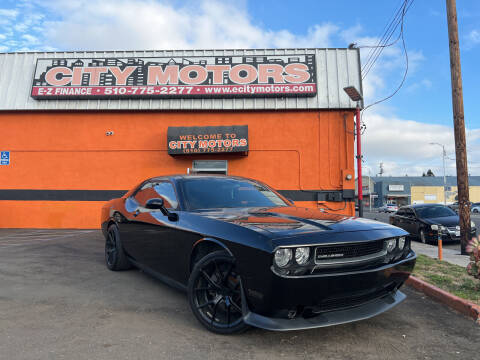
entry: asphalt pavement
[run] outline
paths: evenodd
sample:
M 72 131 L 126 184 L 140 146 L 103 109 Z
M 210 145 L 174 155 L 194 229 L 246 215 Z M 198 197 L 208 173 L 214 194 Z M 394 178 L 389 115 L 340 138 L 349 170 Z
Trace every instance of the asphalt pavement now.
M 104 266 L 102 234 L 96 230 L 0 230 L 0 359 L 200 359 L 363 359 L 477 359 L 480 340 L 480 327 L 471 320 L 407 287 L 403 289 L 408 297 L 406 301 L 390 311 L 369 320 L 327 328 L 290 332 L 271 332 L 254 328 L 241 335 L 222 336 L 209 333 L 196 320 L 190 310 L 185 294 L 177 291 L 139 271 L 111 272 Z

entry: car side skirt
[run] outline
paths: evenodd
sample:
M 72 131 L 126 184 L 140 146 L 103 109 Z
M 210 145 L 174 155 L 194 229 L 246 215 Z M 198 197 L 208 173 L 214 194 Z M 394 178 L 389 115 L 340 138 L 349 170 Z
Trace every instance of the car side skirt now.
M 363 320 L 376 316 L 394 307 L 406 299 L 406 295 L 400 291 L 390 293 L 383 297 L 355 307 L 344 309 L 324 312 L 315 317 L 306 319 L 302 317 L 292 319 L 274 318 L 267 317 L 248 311 L 243 318 L 244 322 L 252 326 L 268 330 L 281 331 L 302 330 L 336 325 Z
M 160 281 L 174 288 L 183 292 L 187 292 L 187 286 L 169 277 L 159 273 L 153 270 L 152 269 L 141 264 L 129 257 L 129 261 L 136 267 L 143 272 Z

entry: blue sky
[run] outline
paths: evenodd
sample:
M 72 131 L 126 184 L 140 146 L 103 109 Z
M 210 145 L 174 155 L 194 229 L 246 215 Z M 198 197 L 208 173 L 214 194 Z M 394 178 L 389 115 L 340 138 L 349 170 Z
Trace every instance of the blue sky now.
M 0 51 L 144 49 L 192 48 L 345 47 L 353 41 L 361 45 L 371 45 L 376 43 L 388 21 L 403 0 L 373 0 L 360 2 L 351 0 L 321 1 L 235 1 L 87 0 L 0 0 Z M 367 128 L 363 136 L 366 172 L 375 175 L 378 171 L 378 164 L 383 161 L 386 175 L 419 175 L 430 167 L 436 175 L 441 175 L 441 149 L 428 143 L 438 142 L 446 145 L 449 158 L 454 159 L 449 56 L 445 1 L 415 0 L 405 19 L 405 40 L 409 58 L 409 72 L 403 87 L 392 99 L 366 111 L 363 118 Z M 459 22 L 465 113 L 468 141 L 469 173 L 480 176 L 480 121 L 476 107 L 479 81 L 478 60 L 480 53 L 480 0 L 457 1 Z M 405 60 L 400 43 L 386 49 L 364 81 L 365 103 L 369 104 L 391 93 L 401 81 L 405 67 Z M 455 174 L 455 160 L 447 160 L 447 174 Z M 363 62 L 370 49 L 361 49 Z

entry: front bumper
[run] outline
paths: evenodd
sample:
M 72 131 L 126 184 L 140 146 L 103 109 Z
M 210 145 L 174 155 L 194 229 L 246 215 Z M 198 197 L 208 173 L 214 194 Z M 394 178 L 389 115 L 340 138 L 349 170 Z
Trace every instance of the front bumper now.
M 346 270 L 342 272 L 328 272 L 302 276 L 283 276 L 272 273 L 270 287 L 263 283 L 263 288 L 255 288 L 255 284 L 247 281 L 244 288 L 245 299 L 244 304 L 249 304 L 243 308 L 245 322 L 253 326 L 271 330 L 290 330 L 329 326 L 339 324 L 356 321 L 375 316 L 390 309 L 401 302 L 405 297 L 398 289 L 403 285 L 413 269 L 416 259 L 415 253 L 411 250 L 406 258 L 391 264 L 387 264 L 370 269 L 352 271 Z
M 275 318 L 266 317 L 255 313 L 249 312 L 244 316 L 244 322 L 250 325 L 268 330 L 283 331 L 296 330 L 300 330 L 337 325 L 357 321 L 364 320 L 380 314 L 392 308 L 402 302 L 407 296 L 400 291 L 396 291 L 382 297 L 355 307 L 337 310 L 321 313 L 315 317 L 309 318 L 298 317 L 293 319 Z
M 461 241 L 461 237 L 460 236 L 456 236 L 456 232 L 452 232 L 448 231 L 450 232 L 442 232 L 441 234 L 442 242 L 457 242 Z M 429 241 L 432 242 L 437 242 L 438 240 L 438 236 L 436 233 L 432 232 L 428 233 Z M 472 231 L 471 232 L 471 237 L 475 237 L 476 235 L 476 229 Z

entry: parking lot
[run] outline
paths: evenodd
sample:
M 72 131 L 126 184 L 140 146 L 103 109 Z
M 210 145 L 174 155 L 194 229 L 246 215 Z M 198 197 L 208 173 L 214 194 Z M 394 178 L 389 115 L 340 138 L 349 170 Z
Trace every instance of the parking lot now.
M 135 270 L 124 272 L 110 272 L 103 264 L 103 238 L 99 230 L 0 230 L 0 359 L 274 359 L 283 358 L 320 359 L 477 359 L 480 339 L 480 327 L 470 320 L 408 288 L 404 289 L 409 297 L 405 302 L 388 312 L 369 320 L 334 327 L 283 333 L 253 329 L 241 335 L 231 336 L 214 335 L 203 329 L 191 313 L 185 295 Z

